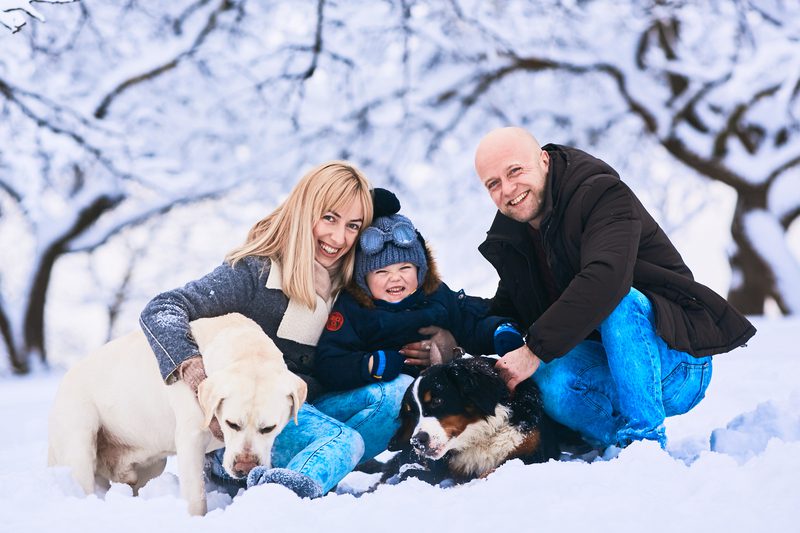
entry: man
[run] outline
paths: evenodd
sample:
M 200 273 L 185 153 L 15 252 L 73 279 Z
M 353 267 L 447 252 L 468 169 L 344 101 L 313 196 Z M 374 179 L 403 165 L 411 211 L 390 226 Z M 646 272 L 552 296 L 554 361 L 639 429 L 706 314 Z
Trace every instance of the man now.
M 594 446 L 624 446 L 635 440 L 656 440 L 665 448 L 664 418 L 687 412 L 702 399 L 711 377 L 711 356 L 744 345 L 756 329 L 721 297 L 695 280 L 672 243 L 613 168 L 581 150 L 550 144 L 543 147 L 524 129 L 510 127 L 493 130 L 480 142 L 475 155 L 475 169 L 499 211 L 480 251 L 497 270 L 500 280 L 490 313 L 514 317 L 527 332 L 526 345 L 501 357 L 497 367 L 511 390 L 531 375 L 542 390 L 546 412 L 554 419 L 575 430 Z

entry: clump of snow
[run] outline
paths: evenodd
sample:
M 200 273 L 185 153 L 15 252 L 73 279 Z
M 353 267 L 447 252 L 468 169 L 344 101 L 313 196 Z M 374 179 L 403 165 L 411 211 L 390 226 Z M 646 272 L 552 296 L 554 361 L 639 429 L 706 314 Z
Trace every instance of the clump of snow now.
M 728 454 L 738 459 L 741 464 L 762 453 L 773 439 L 788 442 L 795 442 L 800 441 L 800 393 L 796 392 L 784 406 L 771 402 L 760 403 L 755 410 L 738 416 L 724 428 L 715 429 L 711 434 L 710 447 L 712 451 Z

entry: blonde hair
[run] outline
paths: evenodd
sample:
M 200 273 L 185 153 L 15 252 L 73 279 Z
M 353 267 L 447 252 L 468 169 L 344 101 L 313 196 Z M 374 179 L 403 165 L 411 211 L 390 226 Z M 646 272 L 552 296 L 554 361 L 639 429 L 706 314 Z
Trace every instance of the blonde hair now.
M 316 308 L 316 295 L 313 276 L 316 244 L 312 231 L 314 226 L 325 213 L 340 210 L 354 201 L 360 202 L 363 212 L 362 230 L 372 223 L 373 207 L 369 184 L 364 175 L 351 163 L 344 161 L 330 161 L 314 168 L 304 175 L 283 203 L 267 216 L 259 221 L 250 229 L 245 243 L 229 252 L 225 259 L 233 266 L 240 260 L 249 256 L 262 256 L 280 262 L 282 271 L 282 289 L 288 298 L 301 302 L 312 310 Z M 334 293 L 349 282 L 352 278 L 356 245 L 353 245 L 341 260 L 337 273 L 333 276 L 332 285 Z

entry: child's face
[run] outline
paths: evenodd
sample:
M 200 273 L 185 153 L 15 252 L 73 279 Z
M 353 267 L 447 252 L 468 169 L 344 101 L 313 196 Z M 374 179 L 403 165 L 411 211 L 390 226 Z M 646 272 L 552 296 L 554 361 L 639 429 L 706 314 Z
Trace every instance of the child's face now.
M 418 288 L 417 273 L 417 267 L 411 263 L 405 262 L 389 265 L 377 270 L 370 272 L 366 275 L 366 283 L 371 293 L 373 298 L 394 303 L 398 302 L 414 292 Z

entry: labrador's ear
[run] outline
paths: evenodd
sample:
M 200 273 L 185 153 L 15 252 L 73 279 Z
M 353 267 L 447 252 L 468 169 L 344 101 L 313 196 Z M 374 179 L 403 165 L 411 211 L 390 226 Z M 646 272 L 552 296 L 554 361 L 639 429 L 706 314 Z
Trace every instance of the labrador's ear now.
M 305 381 L 293 374 L 291 374 L 294 380 L 293 386 L 290 389 L 289 398 L 291 402 L 291 416 L 294 420 L 295 424 L 298 424 L 298 413 L 302 405 L 305 401 L 307 397 L 307 385 Z
M 202 381 L 198 387 L 198 399 L 204 415 L 204 427 L 208 428 L 211 422 L 223 400 L 220 388 L 212 376 Z

